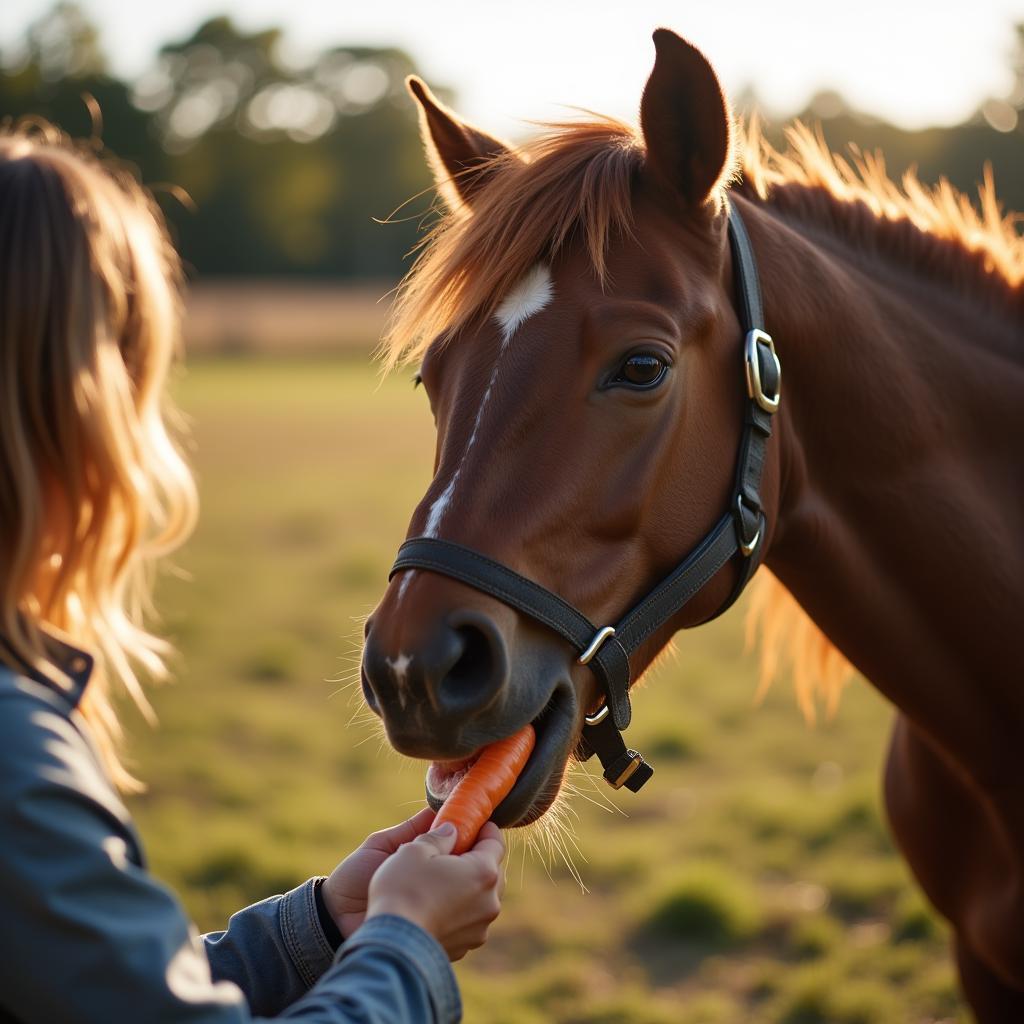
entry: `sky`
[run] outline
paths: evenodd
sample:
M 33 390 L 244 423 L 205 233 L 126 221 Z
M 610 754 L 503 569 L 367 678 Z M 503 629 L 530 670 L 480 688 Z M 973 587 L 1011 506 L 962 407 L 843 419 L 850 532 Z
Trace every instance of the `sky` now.
M 956 123 L 972 113 L 986 97 L 1005 97 L 1014 82 L 1009 68 L 1016 22 L 1024 23 L 1024 0 L 852 0 L 734 0 L 729 4 L 699 0 L 499 0 L 361 0 L 175 0 L 171 3 L 136 0 L 82 0 L 82 5 L 98 24 L 115 72 L 131 77 L 146 69 L 161 42 L 186 37 L 205 17 L 226 12 L 244 29 L 284 27 L 288 49 L 295 57 L 337 44 L 399 45 L 411 53 L 428 81 L 456 88 L 460 112 L 495 134 L 523 135 L 524 121 L 562 118 L 567 106 L 578 106 L 632 120 L 653 58 L 652 29 L 670 27 L 705 51 L 728 92 L 735 94 L 752 84 L 766 109 L 780 115 L 800 109 L 818 89 L 836 88 L 855 106 L 909 128 Z M 0 50 L 16 44 L 28 23 L 51 6 L 49 0 L 0 0 Z

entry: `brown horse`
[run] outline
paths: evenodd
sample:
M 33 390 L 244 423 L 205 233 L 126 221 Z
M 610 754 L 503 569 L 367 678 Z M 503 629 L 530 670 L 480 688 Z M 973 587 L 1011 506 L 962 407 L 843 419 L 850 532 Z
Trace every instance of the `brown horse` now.
M 963 986 L 981 1021 L 1024 1021 L 1024 679 L 1019 654 L 1024 592 L 1024 289 L 1024 248 L 986 186 L 980 215 L 946 185 L 930 193 L 910 178 L 898 189 L 872 161 L 851 168 L 798 128 L 786 157 L 772 151 L 751 131 L 740 141 L 714 72 L 701 54 L 669 31 L 657 31 L 656 61 L 641 104 L 641 133 L 609 120 L 561 125 L 517 150 L 462 122 L 413 79 L 429 155 L 449 207 L 404 285 L 387 349 L 391 363 L 415 359 L 438 426 L 434 479 L 411 520 L 410 535 L 458 542 L 528 577 L 582 609 L 594 623 L 612 622 L 670 572 L 723 515 L 733 491 L 744 404 L 742 341 L 727 224 L 731 210 L 742 212 L 760 271 L 766 329 L 772 336 L 786 377 L 759 488 L 765 526 L 758 553 L 772 573 L 761 597 L 773 636 L 793 635 L 823 663 L 842 670 L 844 656 L 898 708 L 884 783 L 893 832 L 924 891 L 953 925 Z M 494 818 L 507 827 L 539 818 L 554 800 L 588 714 L 602 705 L 603 689 L 566 640 L 503 601 L 437 571 L 398 571 L 367 626 L 362 686 L 396 750 L 437 761 L 428 774 L 428 797 L 441 798 L 458 769 L 482 744 L 536 721 L 537 750 Z M 689 603 L 638 645 L 629 658 L 630 677 L 639 676 L 678 629 L 705 622 L 727 602 L 744 565 L 731 557 Z M 804 613 L 814 622 L 787 632 L 787 620 Z

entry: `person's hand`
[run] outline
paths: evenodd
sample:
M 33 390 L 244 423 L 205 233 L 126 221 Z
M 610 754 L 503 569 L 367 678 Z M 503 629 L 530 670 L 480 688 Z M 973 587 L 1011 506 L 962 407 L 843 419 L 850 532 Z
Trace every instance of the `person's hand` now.
M 390 828 L 373 833 L 351 854 L 339 864 L 322 885 L 321 893 L 326 907 L 345 940 L 362 924 L 366 916 L 368 889 L 372 878 L 381 865 L 404 844 L 411 842 L 428 830 L 435 816 L 431 808 L 424 808 L 410 819 Z
M 488 821 L 484 826 L 473 848 L 460 856 L 450 855 L 456 840 L 456 829 L 448 822 L 436 831 L 425 832 L 403 845 L 380 866 L 369 882 L 367 918 L 382 914 L 396 914 L 414 922 L 436 938 L 453 961 L 461 959 L 469 950 L 483 945 L 489 925 L 498 917 L 505 878 L 500 866 L 506 850 L 499 827 Z

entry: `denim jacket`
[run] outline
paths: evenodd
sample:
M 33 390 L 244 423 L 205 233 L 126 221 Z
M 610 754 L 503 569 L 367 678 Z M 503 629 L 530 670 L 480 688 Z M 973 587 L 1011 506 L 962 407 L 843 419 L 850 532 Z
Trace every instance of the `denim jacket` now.
M 235 913 L 224 931 L 200 936 L 173 894 L 147 872 L 141 844 L 127 810 L 106 777 L 77 707 L 93 665 L 88 655 L 54 642 L 74 687 L 68 693 L 30 672 L 18 675 L 0 665 L 0 1024 L 232 1024 L 268 1018 L 323 1024 L 427 1024 L 460 1020 L 462 1011 L 454 976 L 444 950 L 430 935 L 405 918 L 384 914 L 370 919 L 335 951 L 317 914 L 316 879 Z

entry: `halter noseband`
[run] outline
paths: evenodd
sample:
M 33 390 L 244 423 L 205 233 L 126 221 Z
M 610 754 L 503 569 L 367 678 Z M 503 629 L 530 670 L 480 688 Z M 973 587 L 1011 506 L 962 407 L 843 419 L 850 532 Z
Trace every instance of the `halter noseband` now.
M 734 589 L 721 607 L 706 622 L 719 616 L 735 602 L 760 563 L 766 522 L 759 491 L 772 420 L 780 401 L 781 369 L 772 338 L 763 330 L 763 311 L 756 263 L 750 240 L 738 210 L 730 203 L 728 225 L 740 319 L 744 334 L 744 364 L 747 398 L 732 498 L 728 510 L 686 558 L 614 626 L 598 627 L 572 605 L 544 587 L 480 553 L 453 542 L 431 537 L 415 537 L 402 544 L 388 578 L 407 569 L 425 569 L 456 579 L 499 600 L 552 629 L 579 651 L 578 664 L 590 665 L 604 688 L 605 702 L 595 714 L 586 717 L 576 756 L 585 761 L 596 753 L 602 763 L 604 777 L 616 790 L 623 786 L 635 792 L 650 778 L 654 771 L 638 752 L 627 748 L 621 735 L 631 721 L 629 655 L 680 610 L 735 556 L 740 555 L 740 574 Z

